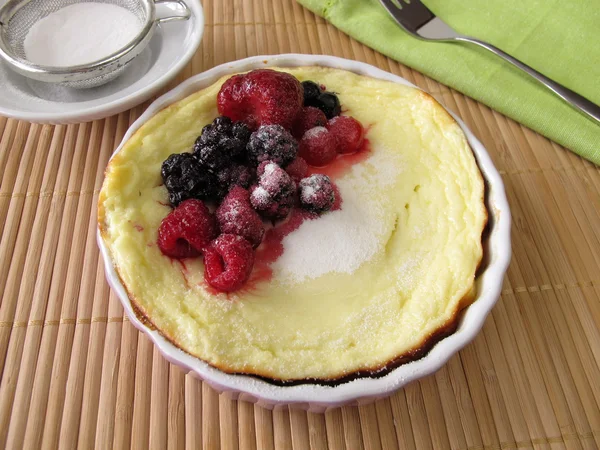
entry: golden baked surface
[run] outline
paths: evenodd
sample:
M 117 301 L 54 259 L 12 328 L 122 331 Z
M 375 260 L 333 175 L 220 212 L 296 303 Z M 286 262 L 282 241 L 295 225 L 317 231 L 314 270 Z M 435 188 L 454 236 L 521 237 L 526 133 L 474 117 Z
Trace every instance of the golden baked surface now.
M 139 130 L 110 162 L 99 200 L 99 225 L 117 270 L 135 306 L 170 340 L 186 351 L 227 372 L 243 372 L 281 380 L 334 379 L 363 369 L 376 369 L 422 345 L 427 338 L 452 321 L 460 308 L 471 298 L 475 272 L 482 256 L 481 235 L 487 216 L 483 201 L 484 185 L 472 153 L 459 126 L 430 96 L 411 88 L 334 69 L 309 67 L 284 70 L 303 80 L 311 79 L 326 85 L 328 90 L 337 92 L 346 114 L 352 115 L 369 128 L 371 155 L 335 181 L 343 198 L 342 210 L 329 212 L 317 220 L 307 221 L 284 239 L 284 254 L 272 265 L 273 277 L 237 294 L 213 295 L 204 288 L 202 259 L 187 260 L 184 265 L 162 255 L 155 243 L 160 222 L 169 212 L 166 188 L 161 185 L 160 166 L 170 153 L 189 151 L 203 126 L 217 117 L 216 96 L 225 78 L 158 113 Z

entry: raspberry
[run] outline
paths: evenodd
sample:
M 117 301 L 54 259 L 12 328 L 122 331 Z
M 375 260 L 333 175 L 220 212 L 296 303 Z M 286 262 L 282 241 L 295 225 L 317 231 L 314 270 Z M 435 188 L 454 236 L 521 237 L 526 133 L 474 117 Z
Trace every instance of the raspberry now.
M 341 154 L 348 154 L 356 152 L 362 144 L 364 137 L 364 130 L 361 124 L 355 118 L 348 116 L 337 116 L 330 120 L 328 124 L 329 131 L 336 137 L 337 143 L 337 151 Z
M 319 85 L 312 81 L 308 80 L 301 83 L 303 87 L 304 93 L 303 97 L 305 105 L 308 105 L 311 101 L 316 100 L 323 91 Z
M 184 201 L 164 218 L 159 226 L 157 244 L 163 254 L 175 258 L 182 258 L 198 256 L 206 245 L 219 234 L 215 218 L 209 211 L 205 204 L 201 201 L 196 199 L 189 199 Z
M 315 174 L 311 176 L 303 179 L 299 182 L 300 203 L 303 208 L 316 213 L 321 213 L 330 210 L 335 201 L 335 192 L 332 184 L 328 176 L 320 174 Z
M 272 161 L 266 161 L 260 165 L 257 172 L 259 176 L 258 185 L 251 188 L 250 202 L 255 209 L 265 216 L 275 220 L 284 218 L 291 210 L 295 201 L 294 196 L 296 189 L 296 185 L 289 175 L 280 167 Z
M 305 133 L 299 144 L 299 156 L 305 159 L 308 164 L 312 166 L 319 167 L 327 165 L 335 159 L 337 155 L 337 141 L 333 134 L 328 131 L 326 127 L 315 127 Z
M 241 236 L 230 234 L 222 234 L 204 249 L 205 279 L 211 286 L 220 291 L 225 292 L 229 292 L 234 291 L 242 287 L 249 278 L 254 264 L 254 253 L 251 244 Z
M 236 185 L 227 195 L 216 211 L 216 216 L 220 229 L 222 233 L 233 234 L 243 237 L 251 243 L 254 248 L 258 247 L 263 239 L 264 231 L 264 227 L 261 219 L 258 214 L 252 207 L 250 203 L 248 191 Z
M 271 124 L 278 124 L 290 129 L 303 104 L 303 87 L 296 78 L 289 74 L 268 69 L 259 69 L 248 73 L 231 77 L 222 86 L 217 97 L 217 102 L 219 113 L 230 118 L 235 121 L 243 121 L 253 130 L 262 125 Z
M 314 107 L 304 107 L 298 117 L 296 119 L 292 131 L 293 136 L 297 139 L 301 139 L 305 132 L 312 128 L 320 126 L 327 126 L 327 118 L 323 112 L 319 109 Z
M 264 125 L 252 134 L 247 146 L 247 154 L 249 162 L 257 167 L 263 161 L 271 160 L 284 167 L 295 159 L 298 151 L 298 143 L 289 132 L 279 125 Z
M 304 159 L 300 157 L 298 157 L 287 166 L 285 170 L 292 179 L 293 181 L 297 183 L 308 174 L 308 165 Z
M 163 181 L 169 193 L 169 200 L 172 205 L 176 206 L 183 201 L 190 198 L 205 199 L 210 199 L 215 196 L 217 189 L 217 181 L 215 176 L 203 168 L 197 160 L 189 153 L 184 153 L 180 154 L 172 154 L 162 163 L 161 172 Z
M 233 160 L 243 160 L 245 155 L 245 149 L 250 135 L 250 131 L 245 124 L 239 122 L 234 124 L 228 117 L 217 117 L 212 123 L 204 127 L 201 134 L 197 139 L 194 145 L 194 155 L 201 163 L 204 166 L 210 170 L 217 171 L 231 164 Z

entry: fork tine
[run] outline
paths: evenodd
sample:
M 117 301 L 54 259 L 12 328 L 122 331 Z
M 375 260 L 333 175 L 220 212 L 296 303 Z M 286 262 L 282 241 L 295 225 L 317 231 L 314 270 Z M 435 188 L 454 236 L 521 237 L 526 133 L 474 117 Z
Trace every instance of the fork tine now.
M 414 33 L 421 27 L 436 17 L 420 0 L 410 0 L 410 4 L 407 0 L 397 0 L 400 7 L 392 0 L 380 0 L 380 1 L 390 14 L 409 32 Z

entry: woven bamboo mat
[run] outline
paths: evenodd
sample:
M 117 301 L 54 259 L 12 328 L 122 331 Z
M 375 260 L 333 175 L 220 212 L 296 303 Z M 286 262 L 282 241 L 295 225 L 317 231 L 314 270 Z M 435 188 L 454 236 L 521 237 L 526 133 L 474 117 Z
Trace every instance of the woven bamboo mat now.
M 546 448 L 592 449 L 600 447 L 600 173 L 598 168 L 499 114 L 357 43 L 289 0 L 220 2 L 205 0 L 206 32 L 199 52 L 171 86 L 214 65 L 252 55 L 291 52 L 332 54 L 369 63 L 400 75 L 422 87 L 463 118 L 487 148 L 504 179 L 514 217 L 513 240 L 514 255 L 499 302 L 476 340 L 434 375 L 413 384 L 389 398 L 367 406 L 337 409 L 321 415 L 301 411 L 269 410 L 243 402 L 231 401 L 165 361 L 146 337 L 127 322 L 119 302 L 106 284 L 95 240 L 95 207 L 106 161 L 128 127 L 142 112 L 146 104 L 114 117 L 80 125 L 42 126 L 0 117 L 0 374 L 0 448 L 101 448 L 310 449 L 485 449 Z

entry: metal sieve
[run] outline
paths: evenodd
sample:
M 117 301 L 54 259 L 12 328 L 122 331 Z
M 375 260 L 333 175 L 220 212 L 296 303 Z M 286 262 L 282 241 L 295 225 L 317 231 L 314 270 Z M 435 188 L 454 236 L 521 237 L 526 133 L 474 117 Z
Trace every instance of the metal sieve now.
M 82 2 L 79 0 L 9 0 L 0 9 L 0 55 L 15 72 L 32 79 L 78 89 L 90 88 L 102 85 L 116 78 L 136 56 L 142 52 L 149 42 L 158 23 L 176 20 L 186 20 L 190 18 L 191 12 L 183 0 L 86 0 L 88 2 L 113 4 L 125 8 L 136 16 L 141 25 L 140 31 L 134 39 L 118 51 L 102 59 L 87 64 L 68 67 L 57 67 L 36 65 L 27 60 L 24 49 L 24 41 L 31 27 L 38 21 L 52 13 L 65 7 Z M 156 5 L 163 4 L 171 15 L 157 18 Z

